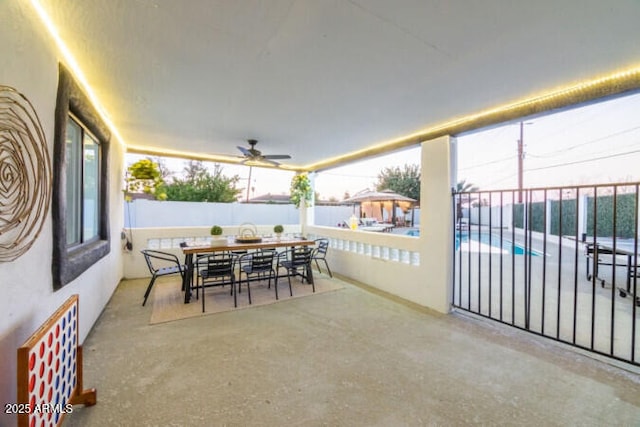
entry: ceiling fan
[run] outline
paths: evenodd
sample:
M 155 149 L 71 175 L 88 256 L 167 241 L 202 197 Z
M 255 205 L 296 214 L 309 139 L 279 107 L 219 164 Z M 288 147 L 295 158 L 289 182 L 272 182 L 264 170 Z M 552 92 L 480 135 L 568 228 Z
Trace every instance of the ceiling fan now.
M 280 163 L 274 160 L 289 159 L 292 157 L 289 155 L 264 155 L 258 150 L 255 147 L 258 141 L 253 139 L 250 139 L 247 141 L 251 148 L 249 148 L 238 146 L 236 147 L 243 153 L 243 160 L 240 162 L 243 164 L 249 161 L 263 162 L 271 164 L 279 167 Z

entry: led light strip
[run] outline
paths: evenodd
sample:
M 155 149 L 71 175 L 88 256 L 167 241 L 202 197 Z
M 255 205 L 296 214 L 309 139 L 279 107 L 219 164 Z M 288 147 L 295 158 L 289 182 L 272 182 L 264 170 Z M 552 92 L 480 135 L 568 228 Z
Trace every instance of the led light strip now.
M 111 120 L 89 84 L 75 58 L 60 36 L 58 31 L 55 25 L 44 8 L 38 0 L 30 0 L 31 4 L 57 46 L 61 52 L 66 64 L 82 87 L 93 105 L 111 132 L 124 148 L 126 145 L 118 130 Z
M 565 108 L 610 96 L 617 95 L 640 89 L 640 68 L 636 67 L 602 77 L 593 79 L 567 87 L 557 89 L 544 94 L 489 109 L 448 121 L 405 136 L 373 145 L 367 148 L 304 166 L 301 170 L 312 171 L 319 171 L 328 169 L 371 156 L 385 153 L 411 146 L 446 135 L 456 135 L 466 132 L 557 109 Z

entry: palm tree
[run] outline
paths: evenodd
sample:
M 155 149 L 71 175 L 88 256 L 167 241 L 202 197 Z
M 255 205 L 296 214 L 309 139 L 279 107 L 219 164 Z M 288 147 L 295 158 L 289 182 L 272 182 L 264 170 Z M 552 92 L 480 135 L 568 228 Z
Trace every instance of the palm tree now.
M 463 193 L 467 193 L 476 192 L 480 189 L 471 183 L 467 183 L 465 179 L 457 182 L 455 190 L 455 194 Z M 458 195 L 456 199 L 456 221 L 459 225 L 463 217 L 462 204 L 462 198 Z M 470 202 L 472 198 L 468 198 L 467 201 Z
M 480 189 L 479 188 L 471 183 L 467 183 L 465 179 L 463 179 L 456 184 L 456 188 L 455 191 L 456 193 L 467 192 L 476 192 Z

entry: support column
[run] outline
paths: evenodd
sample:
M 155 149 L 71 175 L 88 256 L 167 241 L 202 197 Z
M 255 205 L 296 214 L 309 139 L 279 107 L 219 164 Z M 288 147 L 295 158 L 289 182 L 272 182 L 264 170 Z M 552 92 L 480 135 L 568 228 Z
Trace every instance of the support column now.
M 310 206 L 307 206 L 306 202 L 303 201 L 300 206 L 299 211 L 299 220 L 302 234 L 306 234 L 306 225 L 315 225 L 315 203 L 311 202 Z M 313 172 L 308 174 L 308 176 L 315 199 L 315 180 L 317 173 Z
M 457 151 L 455 138 L 446 136 L 422 143 L 421 182 L 421 225 L 420 229 L 421 237 L 420 268 L 423 274 L 415 279 L 423 281 L 425 288 L 425 299 L 426 305 L 440 312 L 446 313 L 450 311 L 452 294 L 453 244 L 453 231 L 454 211 L 452 199 L 452 188 L 455 188 Z

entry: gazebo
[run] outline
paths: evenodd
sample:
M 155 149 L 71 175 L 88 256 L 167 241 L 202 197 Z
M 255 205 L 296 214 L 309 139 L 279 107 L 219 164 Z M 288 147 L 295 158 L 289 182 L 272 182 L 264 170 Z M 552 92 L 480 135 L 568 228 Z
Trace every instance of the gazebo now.
M 351 204 L 359 208 L 358 217 L 363 218 L 374 218 L 379 222 L 390 222 L 395 225 L 404 225 L 405 221 L 404 217 L 399 222 L 396 213 L 396 208 L 400 208 L 405 214 L 418 201 L 388 189 L 379 191 L 375 191 L 366 189 L 343 201 L 344 204 Z

